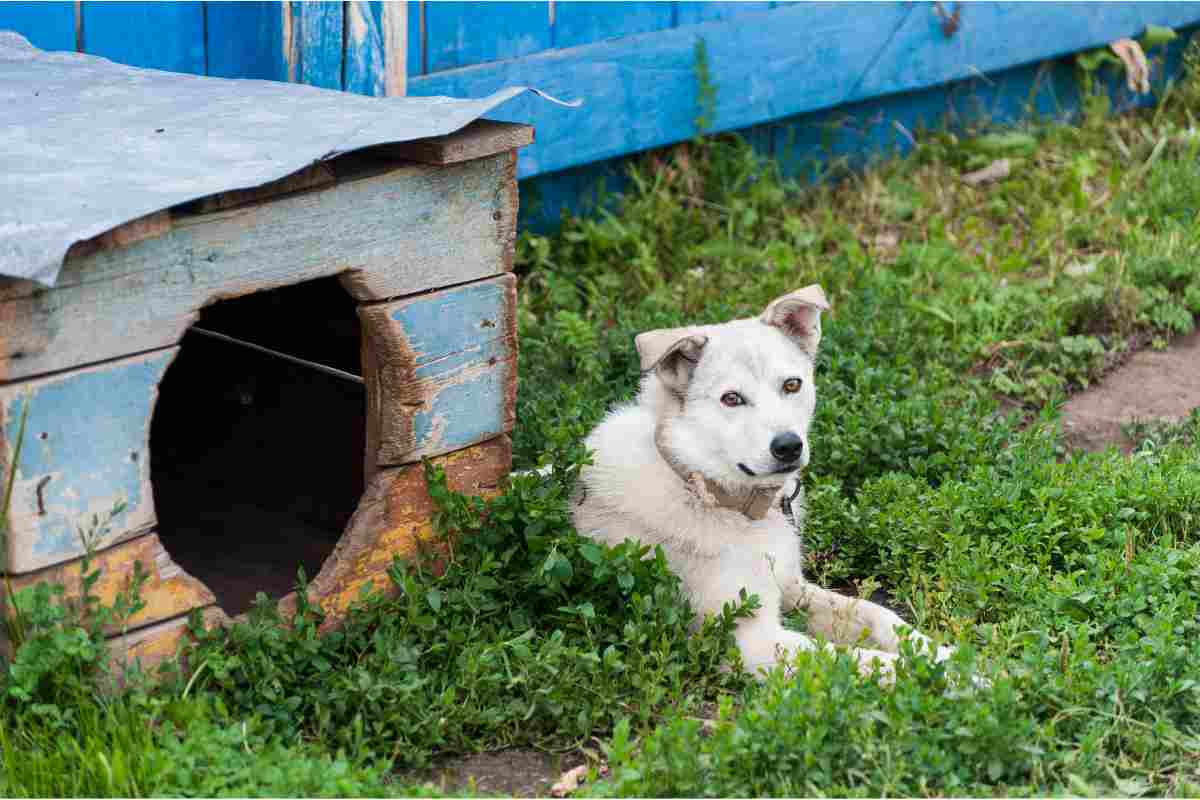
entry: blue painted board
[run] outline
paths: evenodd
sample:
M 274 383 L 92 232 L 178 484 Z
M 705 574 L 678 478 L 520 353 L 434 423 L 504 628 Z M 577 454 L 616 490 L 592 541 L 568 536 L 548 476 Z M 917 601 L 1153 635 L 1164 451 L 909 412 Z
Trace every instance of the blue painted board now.
M 289 73 L 296 81 L 323 88 L 341 89 L 343 84 L 343 3 L 321 0 L 317 2 L 290 2 L 293 70 Z
M 205 4 L 207 61 L 209 75 L 218 77 L 287 80 L 287 65 L 283 49 L 281 4 L 277 2 L 237 2 L 211 2 Z
M 1027 117 L 1027 110 L 1047 119 L 1066 119 L 1078 106 L 1079 95 L 1071 64 L 1049 61 L 1044 65 L 1028 65 L 988 75 L 986 80 L 979 77 L 899 95 L 893 95 L 772 122 L 774 156 L 785 174 L 809 180 L 819 179 L 836 159 L 849 168 L 861 167 L 872 158 L 905 154 L 914 147 L 910 135 L 919 141 L 929 130 L 960 130 L 973 125 L 1011 122 Z
M 123 2 L 117 3 L 88 1 L 82 4 L 82 50 L 128 65 L 195 74 L 205 74 L 204 4 L 199 3 L 177 2 Z
M 412 77 L 422 75 L 427 71 L 425 67 L 425 39 L 423 30 L 424 0 L 408 0 L 407 4 L 408 16 L 408 33 L 407 76 Z
M 83 556 L 85 550 L 78 530 L 88 530 L 94 513 L 108 523 L 107 533 L 94 543 L 100 548 L 154 525 L 155 518 L 150 479 L 149 432 L 158 383 L 178 350 L 174 347 L 36 380 L 0 386 L 0 473 L 7 474 L 23 406 L 29 406 L 26 430 L 16 474 L 10 520 L 11 526 L 4 568 L 18 574 Z M 125 502 L 125 510 L 110 519 L 108 515 L 117 501 Z
M 947 39 L 928 5 L 903 3 L 802 4 L 669 30 L 424 76 L 410 81 L 409 94 L 479 96 L 505 85 L 534 85 L 560 97 L 585 99 L 585 107 L 574 111 L 524 97 L 506 105 L 494 118 L 531 123 L 537 130 L 537 142 L 521 151 L 518 175 L 524 178 L 681 141 L 695 134 L 697 107 L 695 52 L 697 38 L 704 38 L 717 94 L 711 132 L 739 129 L 788 116 L 948 82 L 1101 45 L 1116 38 L 1138 34 L 1150 23 L 1179 27 L 1200 21 L 1200 3 L 1002 3 L 964 5 L 961 33 Z M 1054 36 L 1013 36 L 1012 31 L 1054 31 Z
M 712 2 L 688 1 L 673 3 L 675 7 L 676 25 L 682 26 L 717 20 L 728 19 L 750 13 L 760 12 L 769 10 L 774 4 L 767 2 L 753 2 L 749 0 L 745 2 L 726 2 L 718 0 Z
M 376 0 L 349 0 L 346 4 L 346 27 L 344 61 L 344 90 L 374 96 L 388 96 L 389 78 L 394 88 L 390 94 L 403 94 L 398 85 L 403 77 L 420 75 L 422 39 L 420 33 L 420 1 L 415 0 L 402 7 L 398 2 L 387 3 Z M 393 41 L 400 30 L 388 30 L 389 26 L 398 29 L 397 20 L 404 22 L 403 41 Z
M 0 30 L 14 30 L 29 39 L 32 44 L 43 50 L 61 50 L 74 51 L 76 47 L 75 22 L 75 4 L 71 2 L 13 2 L 0 2 Z
M 555 4 L 555 17 L 552 34 L 553 47 L 566 48 L 632 35 L 667 29 L 674 26 L 675 4 L 666 2 L 560 2 Z
M 774 156 L 785 174 L 810 179 L 820 178 L 829 162 L 840 158 L 847 167 L 860 167 L 873 158 L 885 155 L 901 155 L 913 149 L 912 137 L 920 141 L 928 130 L 960 131 L 972 127 L 1010 123 L 1025 119 L 1065 122 L 1075 120 L 1081 108 L 1082 99 L 1074 61 L 1066 58 L 1015 68 L 903 94 L 886 96 L 810 114 L 776 121 L 768 126 L 774 131 Z M 1131 94 L 1116 71 L 1099 76 L 1119 112 L 1155 102 L 1154 96 Z M 1177 74 L 1186 35 L 1171 45 L 1166 54 L 1166 75 Z M 1153 59 L 1161 58 L 1163 53 L 1151 53 Z
M 602 208 L 612 208 L 616 197 L 628 189 L 628 159 L 618 158 L 589 164 L 558 172 L 539 175 L 520 181 L 519 219 L 518 228 L 524 230 L 546 231 L 555 229 L 566 214 L 586 216 Z
M 582 109 L 565 109 L 526 97 L 507 104 L 493 117 L 510 121 L 527 119 L 538 131 L 536 144 L 521 151 L 518 176 L 526 177 L 675 142 L 696 134 L 694 122 L 698 114 L 696 43 L 705 40 L 711 77 L 717 83 L 716 112 L 711 130 L 741 128 L 788 113 L 788 107 L 831 105 L 844 100 L 846 82 L 835 80 L 829 65 L 840 60 L 867 68 L 875 51 L 863 42 L 878 43 L 896 29 L 907 12 L 901 4 L 865 4 L 858 15 L 827 5 L 785 9 L 621 39 L 424 77 L 410 82 L 410 94 L 474 95 L 500 85 L 534 85 L 560 97 L 585 99 Z M 798 75 L 830 75 L 824 80 L 797 80 Z M 818 43 L 810 40 L 813 29 L 823 31 Z
M 423 4 L 425 23 L 425 64 L 429 73 L 530 55 L 551 48 L 551 40 L 548 3 L 543 0 L 520 0 L 501 2 L 427 2 Z
M 845 168 L 860 168 L 876 158 L 908 152 L 912 144 L 900 127 L 919 140 L 930 130 L 958 130 L 981 124 L 1005 124 L 1031 118 L 1064 121 L 1072 120 L 1080 109 L 1080 92 L 1072 57 L 1027 65 L 907 93 L 881 97 L 811 113 L 781 119 L 738 131 L 760 153 L 774 159 L 784 174 L 806 180 L 824 179 L 835 161 Z M 628 183 L 624 173 L 629 159 L 613 159 L 521 181 L 521 228 L 541 231 L 554 230 L 565 210 L 584 215 L 601 205 L 610 208 Z M 1131 95 L 1115 70 L 1105 76 L 1116 110 L 1153 102 L 1153 97 Z M 1184 28 L 1165 54 L 1165 73 L 1154 73 L 1160 86 L 1167 76 L 1179 74 L 1181 54 L 1191 32 Z M 609 194 L 605 197 L 596 191 L 601 184 Z M 1162 53 L 1150 53 L 1153 60 L 1162 59 Z
M 343 90 L 370 96 L 382 96 L 386 94 L 386 84 L 385 80 L 386 60 L 382 13 L 380 3 L 372 3 L 365 0 L 348 0 L 345 4 L 345 28 L 343 62 L 344 66 Z
M 515 414 L 516 362 L 515 317 L 515 278 L 508 274 L 387 304 L 359 308 L 367 347 L 363 373 L 368 389 L 368 442 L 380 466 L 401 464 L 462 449 L 511 430 Z

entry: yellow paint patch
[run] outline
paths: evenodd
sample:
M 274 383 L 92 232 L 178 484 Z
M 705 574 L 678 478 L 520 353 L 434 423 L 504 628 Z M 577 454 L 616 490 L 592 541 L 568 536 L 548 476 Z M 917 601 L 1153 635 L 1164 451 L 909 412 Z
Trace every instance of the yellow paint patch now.
M 156 534 L 150 533 L 103 550 L 93 557 L 90 569 L 101 573 L 90 591 L 102 605 L 112 606 L 120 594 L 132 587 L 137 563 L 146 577 L 139 593 L 145 607 L 124 621 L 124 628 L 139 627 L 176 617 L 196 608 L 206 607 L 215 603 L 215 597 L 207 587 L 184 571 L 171 560 Z M 44 582 L 64 585 L 66 600 L 78 602 L 83 590 L 83 559 L 76 560 L 10 578 L 14 590 Z M 0 613 L 9 613 L 4 594 L 0 592 Z M 114 625 L 108 632 L 117 632 Z
M 152 670 L 165 661 L 175 657 L 181 646 L 190 636 L 187 616 L 183 616 L 114 638 L 110 640 L 110 663 L 117 671 L 129 664 L 139 663 L 144 670 Z M 228 619 L 221 609 L 214 606 L 202 611 L 202 622 L 206 630 L 225 623 Z

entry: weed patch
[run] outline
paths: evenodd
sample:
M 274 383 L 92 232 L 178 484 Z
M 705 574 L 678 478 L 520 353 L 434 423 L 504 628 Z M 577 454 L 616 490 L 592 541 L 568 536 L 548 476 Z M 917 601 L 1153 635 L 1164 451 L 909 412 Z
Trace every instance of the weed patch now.
M 515 477 L 510 491 L 494 500 L 461 497 L 446 490 L 442 473 L 431 469 L 428 474 L 434 497 L 443 505 L 436 524 L 457 537 L 452 549 L 435 554 L 441 570 L 429 571 L 424 560 L 393 565 L 392 576 L 398 596 L 369 598 L 337 633 L 318 635 L 319 614 L 306 608 L 288 625 L 268 606 L 257 608 L 248 624 L 202 634 L 192 660 L 207 667 L 197 684 L 242 714 L 256 714 L 281 733 L 297 730 L 354 751 L 383 752 L 401 766 L 423 766 L 435 751 L 466 752 L 517 745 L 552 747 L 584 743 L 595 730 L 610 728 L 618 717 L 631 716 L 644 726 L 742 688 L 744 677 L 719 669 L 732 650 L 731 633 L 736 617 L 750 610 L 738 607 L 692 631 L 693 617 L 663 557 L 633 543 L 607 549 L 571 532 L 566 500 L 577 466 L 560 450 L 553 478 Z

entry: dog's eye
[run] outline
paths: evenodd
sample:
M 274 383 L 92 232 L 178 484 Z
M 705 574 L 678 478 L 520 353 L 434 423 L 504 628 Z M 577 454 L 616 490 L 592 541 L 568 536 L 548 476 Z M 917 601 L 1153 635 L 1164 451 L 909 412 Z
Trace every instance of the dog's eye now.
M 721 396 L 721 401 L 725 406 L 734 407 L 745 404 L 745 400 L 739 393 L 730 391 L 725 393 Z
M 793 394 L 799 391 L 802 386 L 802 380 L 798 378 L 790 378 L 785 380 L 782 386 L 782 389 L 785 394 Z

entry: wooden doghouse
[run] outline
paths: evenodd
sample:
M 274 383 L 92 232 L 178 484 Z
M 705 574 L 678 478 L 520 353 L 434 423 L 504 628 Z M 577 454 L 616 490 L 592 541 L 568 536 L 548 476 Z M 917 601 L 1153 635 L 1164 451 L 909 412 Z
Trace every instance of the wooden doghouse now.
M 192 348 L 203 351 L 190 326 L 216 327 L 240 315 L 218 312 L 280 293 L 274 311 L 252 307 L 234 338 L 286 351 L 289 337 L 269 336 L 281 319 L 300 331 L 323 325 L 322 303 L 349 313 L 361 370 L 362 386 L 343 383 L 359 410 L 353 463 L 308 464 L 316 479 L 291 496 L 310 499 L 323 484 L 360 487 L 362 496 L 339 518 L 345 527 L 311 580 L 310 595 L 336 620 L 367 586 L 385 586 L 393 556 L 407 556 L 431 532 L 422 458 L 444 465 L 451 487 L 472 493 L 493 490 L 509 469 L 516 383 L 515 278 L 510 274 L 517 216 L 516 148 L 533 141 L 529 127 L 480 120 L 449 136 L 370 148 L 325 161 L 258 189 L 228 192 L 162 210 L 72 247 L 55 287 L 0 277 L 0 474 L 17 473 L 3 567 L 16 588 L 44 580 L 78 587 L 86 533 L 102 576 L 95 592 L 108 601 L 133 578 L 136 563 L 149 575 L 141 593 L 146 606 L 113 635 L 114 655 L 152 663 L 174 652 L 193 608 L 214 624 L 228 617 L 208 584 L 181 566 L 163 525 L 168 516 L 186 529 L 190 510 L 169 509 L 171 500 L 218 484 L 230 472 L 241 482 L 270 479 L 229 463 L 212 465 L 218 474 L 184 473 L 184 491 L 165 497 L 155 484 L 160 462 L 169 471 L 173 454 L 158 453 L 156 407 L 177 393 L 174 432 L 187 434 L 189 416 L 203 438 L 221 426 L 233 437 L 252 434 L 209 419 L 217 402 L 194 393 L 221 382 L 246 348 L 231 345 L 227 355 L 197 355 L 190 380 L 170 385 Z M 240 541 L 254 540 L 293 576 L 305 546 L 233 507 L 218 521 L 231 536 L 193 549 L 220 549 L 228 564 L 238 564 Z M 296 424 L 278 444 L 289 455 L 303 452 L 335 414 L 304 381 L 287 400 Z M 27 422 L 19 463 L 13 464 L 18 424 L 26 408 Z M 316 286 L 292 306 L 285 292 Z M 272 447 L 258 441 L 245 457 Z

